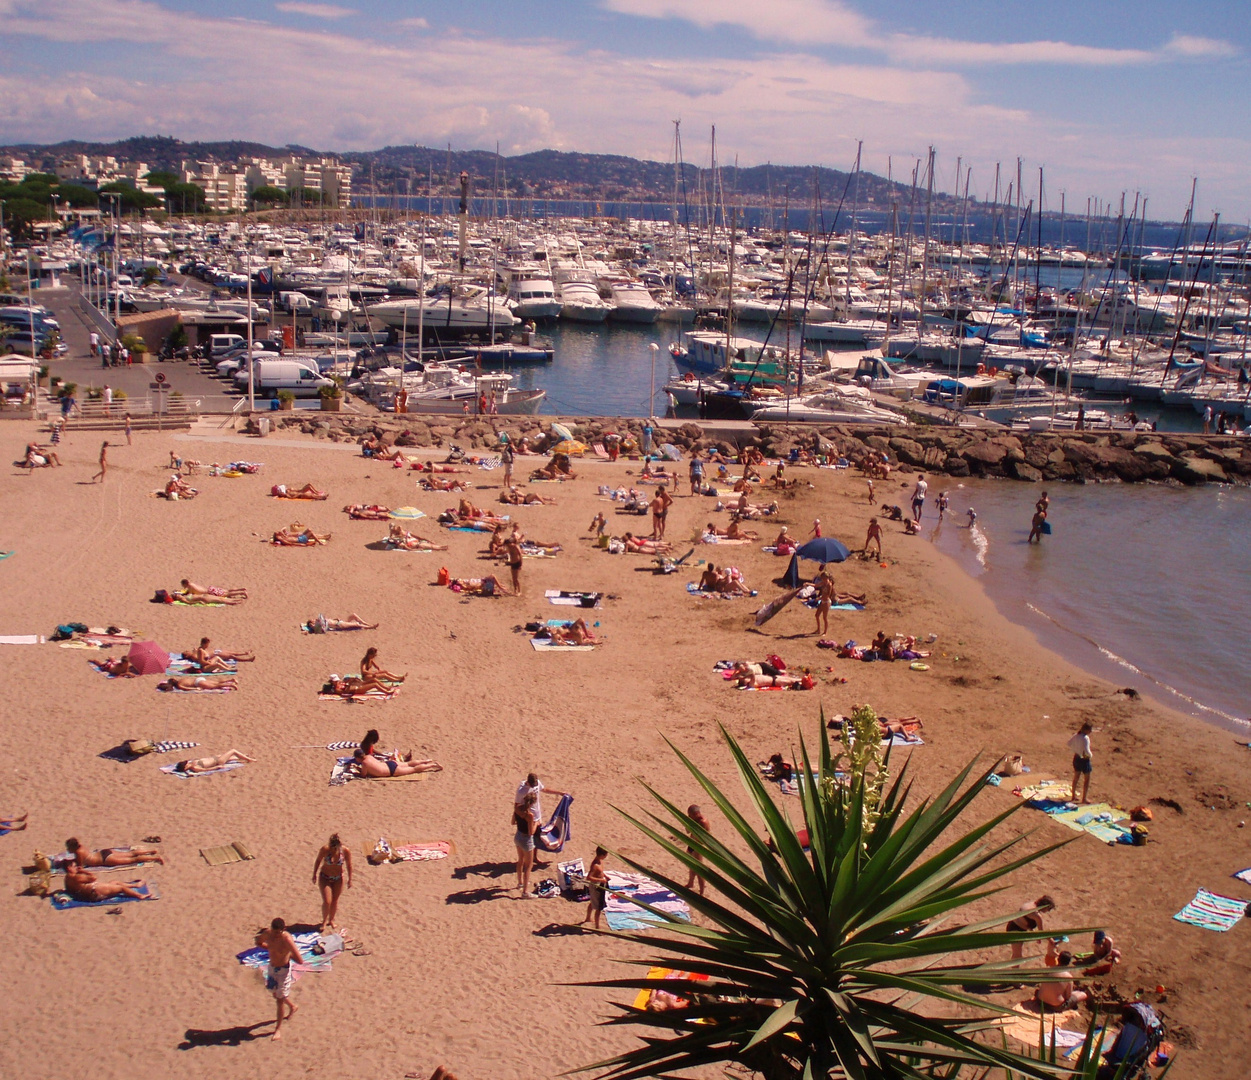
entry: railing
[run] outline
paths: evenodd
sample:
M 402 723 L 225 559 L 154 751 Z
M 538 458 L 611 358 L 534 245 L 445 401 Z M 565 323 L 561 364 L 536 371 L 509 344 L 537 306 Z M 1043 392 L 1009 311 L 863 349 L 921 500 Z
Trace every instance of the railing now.
M 91 327 L 100 334 L 105 341 L 112 342 L 117 339 L 117 331 L 112 321 L 89 301 L 86 295 L 79 292 L 79 304 Z

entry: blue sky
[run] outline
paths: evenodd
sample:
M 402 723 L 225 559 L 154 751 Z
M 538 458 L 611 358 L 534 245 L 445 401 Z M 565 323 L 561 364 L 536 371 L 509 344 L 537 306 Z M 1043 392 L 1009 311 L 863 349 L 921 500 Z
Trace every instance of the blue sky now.
M 1201 216 L 1215 209 L 1231 224 L 1251 218 L 1251 23 L 1248 0 L 1091 0 L 1042 3 L 905 0 L 534 0 L 528 3 L 350 0 L 0 0 L 0 142 L 112 139 L 137 134 L 170 134 L 186 139 L 243 138 L 345 151 L 412 142 L 518 153 L 545 147 L 669 159 L 673 119 L 681 119 L 686 160 L 707 162 L 709 127 L 715 123 L 722 162 L 850 165 L 863 138 L 865 168 L 906 178 L 931 143 L 936 149 L 938 187 L 953 190 L 957 157 L 973 167 L 972 191 L 990 192 L 997 160 L 1013 175 L 1019 155 L 1034 187 L 1040 163 L 1047 170 L 1047 209 L 1058 209 L 1060 191 L 1080 211 L 1089 195 L 1110 202 L 1142 191 L 1152 217 L 1178 217 L 1197 174 Z

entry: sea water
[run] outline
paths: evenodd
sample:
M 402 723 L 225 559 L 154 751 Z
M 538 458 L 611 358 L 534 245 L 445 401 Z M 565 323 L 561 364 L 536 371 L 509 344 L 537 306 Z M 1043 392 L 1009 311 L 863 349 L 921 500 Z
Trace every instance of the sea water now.
M 935 477 L 930 486 L 920 532 L 980 580 L 1003 615 L 1033 631 L 1043 645 L 1119 686 L 1132 687 L 1172 707 L 1247 735 L 1251 704 L 1251 489 L 1226 486 L 1187 488 L 1150 485 L 1097 484 L 1049 486 L 1051 533 L 1035 544 L 1026 543 L 1040 486 L 1009 481 L 958 481 Z M 937 523 L 936 496 L 945 488 L 952 503 L 941 526 Z M 977 520 L 970 528 L 966 511 L 975 508 Z M 901 491 L 897 502 L 906 507 L 910 492 Z M 900 535 L 892 544 L 915 542 Z

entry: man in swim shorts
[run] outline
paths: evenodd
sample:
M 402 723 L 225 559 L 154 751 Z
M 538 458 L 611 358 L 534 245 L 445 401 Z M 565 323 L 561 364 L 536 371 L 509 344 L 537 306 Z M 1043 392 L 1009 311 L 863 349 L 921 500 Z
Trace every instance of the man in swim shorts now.
M 267 950 L 269 957 L 267 972 L 266 987 L 273 995 L 277 1004 L 276 1026 L 272 1036 L 275 1041 L 281 1038 L 281 1027 L 284 1020 L 292 1017 L 298 1008 L 290 1000 L 290 994 L 293 983 L 292 965 L 301 961 L 301 955 L 297 944 L 281 918 L 274 918 L 269 929 L 256 934 L 255 944 Z

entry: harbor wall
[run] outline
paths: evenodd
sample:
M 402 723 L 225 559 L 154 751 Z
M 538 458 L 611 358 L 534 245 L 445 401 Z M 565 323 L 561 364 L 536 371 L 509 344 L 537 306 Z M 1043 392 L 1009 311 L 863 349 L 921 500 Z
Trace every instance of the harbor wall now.
M 1026 482 L 1251 483 L 1251 438 L 1146 432 L 1036 432 L 1016 434 L 999 429 L 968 430 L 907 425 L 868 427 L 665 421 L 657 423 L 653 441 L 671 443 L 683 451 L 735 453 L 747 445 L 757 446 L 768 456 L 786 458 L 796 449 L 833 451 L 858 465 L 871 452 L 885 455 L 892 466 L 904 473 L 923 471 L 958 477 L 1001 477 Z M 296 427 L 307 434 L 336 441 L 357 441 L 370 435 L 402 448 L 461 448 L 466 452 L 499 447 L 499 432 L 506 432 L 511 442 L 543 453 L 559 439 L 549 429 L 554 419 L 566 425 L 579 440 L 591 444 L 612 431 L 642 444 L 645 419 L 628 418 L 419 415 L 277 412 L 268 414 L 275 429 Z

